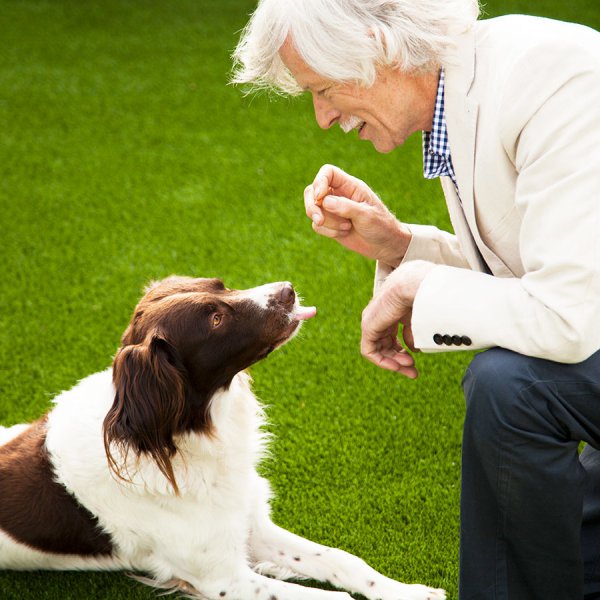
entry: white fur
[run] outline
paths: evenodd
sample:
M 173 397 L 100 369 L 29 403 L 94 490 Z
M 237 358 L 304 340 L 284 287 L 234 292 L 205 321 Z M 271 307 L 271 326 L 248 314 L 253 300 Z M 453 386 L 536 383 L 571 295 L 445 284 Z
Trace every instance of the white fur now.
M 59 556 L 37 551 L 16 542 L 0 531 L 0 568 L 21 569 L 131 569 L 148 574 L 158 587 L 175 587 L 196 597 L 212 600 L 272 600 L 350 600 L 349 594 L 311 588 L 266 577 L 264 573 L 286 578 L 295 577 L 328 580 L 336 586 L 360 593 L 373 600 L 438 600 L 445 597 L 442 591 L 416 585 L 408 586 L 384 577 L 350 554 L 309 542 L 274 525 L 269 518 L 269 484 L 257 474 L 256 467 L 265 454 L 267 437 L 261 430 L 264 420 L 263 410 L 250 389 L 250 377 L 244 373 L 237 374 L 228 390 L 218 392 L 211 401 L 211 413 L 216 436 L 186 435 L 177 440 L 178 453 L 172 462 L 180 492 L 178 497 L 151 459 L 128 457 L 127 474 L 131 482 L 118 479 L 109 469 L 103 444 L 102 423 L 115 395 L 112 380 L 112 370 L 108 369 L 84 379 L 72 389 L 58 396 L 48 419 L 47 447 L 55 468 L 57 480 L 84 506 L 97 517 L 102 528 L 110 534 L 116 547 L 116 554 L 110 558 L 93 559 L 76 556 Z M 5 441 L 22 429 L 0 429 L 0 440 Z
M 281 289 L 282 284 L 278 282 L 279 283 L 270 283 L 239 292 L 239 296 L 250 300 L 256 303 L 260 308 L 266 309 L 274 294 Z

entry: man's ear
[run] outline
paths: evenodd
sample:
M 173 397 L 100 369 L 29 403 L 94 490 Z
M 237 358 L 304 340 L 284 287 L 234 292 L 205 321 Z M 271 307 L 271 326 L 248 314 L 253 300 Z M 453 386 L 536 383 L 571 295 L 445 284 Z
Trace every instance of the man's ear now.
M 178 494 L 178 490 L 171 461 L 177 450 L 173 436 L 182 430 L 186 414 L 187 374 L 173 346 L 161 334 L 154 333 L 141 344 L 124 346 L 118 352 L 113 363 L 113 381 L 115 389 L 114 403 L 104 419 L 104 445 L 111 469 L 122 479 L 128 453 L 131 449 L 136 455 L 149 454 Z M 121 460 L 116 460 L 114 449 L 120 450 Z

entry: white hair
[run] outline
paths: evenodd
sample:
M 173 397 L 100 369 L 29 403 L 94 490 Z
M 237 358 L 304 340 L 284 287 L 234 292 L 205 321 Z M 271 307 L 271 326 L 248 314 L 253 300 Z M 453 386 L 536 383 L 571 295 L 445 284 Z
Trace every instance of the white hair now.
M 267 88 L 294 95 L 301 91 L 279 57 L 278 51 L 289 36 L 300 56 L 312 70 L 326 78 L 338 82 L 356 82 L 367 87 L 374 83 L 378 66 L 392 65 L 408 71 L 426 70 L 438 67 L 446 50 L 453 45 L 453 37 L 469 29 L 479 16 L 479 0 L 261 0 L 244 30 L 233 56 L 234 62 L 233 83 L 250 83 L 253 88 Z

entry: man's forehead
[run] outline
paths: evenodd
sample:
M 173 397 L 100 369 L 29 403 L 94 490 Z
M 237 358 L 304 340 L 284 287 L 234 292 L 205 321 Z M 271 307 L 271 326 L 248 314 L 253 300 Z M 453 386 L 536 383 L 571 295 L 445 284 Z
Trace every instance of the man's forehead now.
M 309 91 L 317 89 L 323 86 L 323 84 L 329 83 L 328 79 L 320 75 L 310 68 L 297 51 L 292 39 L 288 36 L 279 51 L 279 56 L 296 81 L 299 87 L 304 91 Z

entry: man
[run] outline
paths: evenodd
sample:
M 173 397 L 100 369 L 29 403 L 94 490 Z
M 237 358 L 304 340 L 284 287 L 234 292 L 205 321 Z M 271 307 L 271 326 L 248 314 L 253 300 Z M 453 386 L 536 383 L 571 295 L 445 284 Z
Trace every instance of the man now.
M 463 382 L 467 405 L 463 441 L 461 517 L 460 600 L 572 600 L 600 598 L 600 252 L 600 34 L 582 26 L 516 15 L 478 22 L 477 0 L 261 0 L 237 47 L 235 81 L 292 93 L 311 92 L 317 121 L 325 129 L 337 123 L 346 131 L 355 130 L 381 152 L 390 152 L 414 132 L 423 131 L 425 176 L 440 176 L 455 235 L 431 227 L 399 223 L 367 185 L 333 166 L 325 165 L 305 191 L 305 208 L 315 231 L 377 261 L 376 294 L 363 313 L 361 351 L 371 362 L 413 378 L 418 375 L 412 357 L 398 341 L 399 325 L 408 348 L 430 351 L 490 348 L 474 357 Z M 577 452 L 581 441 L 588 443 L 581 457 Z

